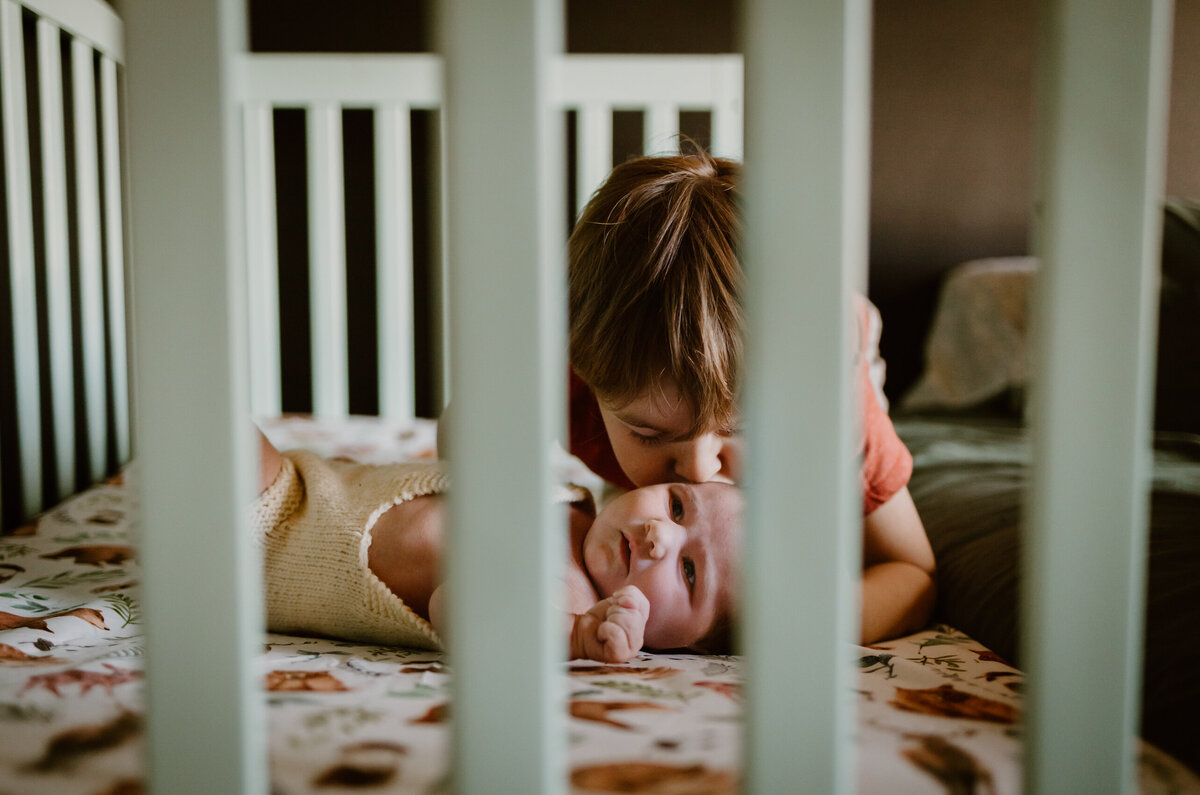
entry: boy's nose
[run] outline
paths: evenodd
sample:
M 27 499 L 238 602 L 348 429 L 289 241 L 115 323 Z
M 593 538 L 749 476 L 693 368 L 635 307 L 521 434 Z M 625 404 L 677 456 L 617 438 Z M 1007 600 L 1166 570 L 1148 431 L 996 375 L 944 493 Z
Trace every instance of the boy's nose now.
M 683 480 L 698 483 L 710 481 L 723 471 L 724 463 L 721 456 L 723 439 L 715 433 L 707 433 L 690 440 L 679 450 L 674 462 L 674 473 Z

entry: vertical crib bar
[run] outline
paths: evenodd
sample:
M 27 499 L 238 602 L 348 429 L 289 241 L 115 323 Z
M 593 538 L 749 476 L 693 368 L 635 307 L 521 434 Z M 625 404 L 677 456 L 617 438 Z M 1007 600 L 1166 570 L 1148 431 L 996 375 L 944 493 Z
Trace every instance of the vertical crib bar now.
M 743 152 L 743 71 L 740 59 L 732 57 L 723 61 L 717 71 L 717 95 L 712 108 L 712 152 L 719 156 L 741 159 Z
M 390 103 L 375 109 L 376 147 L 377 266 L 379 406 L 381 415 L 409 421 L 414 417 L 415 393 L 413 306 L 413 264 L 410 113 L 407 105 Z
M 348 357 L 347 348 L 343 155 L 341 109 L 335 102 L 316 102 L 308 109 L 309 225 L 310 255 L 310 288 L 312 340 L 313 398 L 314 413 L 324 416 L 344 416 L 348 411 Z
M 646 108 L 644 117 L 643 150 L 645 154 L 669 154 L 678 153 L 679 109 L 676 104 L 665 102 L 656 102 Z
M 109 319 L 108 329 L 110 341 L 114 428 L 118 461 L 124 463 L 130 457 L 130 418 L 129 414 L 125 287 L 124 212 L 122 201 L 122 185 L 123 173 L 120 167 L 120 131 L 117 94 L 117 63 L 106 55 L 101 57 L 101 122 L 103 126 L 104 218 L 106 233 L 107 274 Z
M 454 675 L 455 790 L 462 793 L 563 791 L 565 785 L 562 662 L 564 655 L 561 572 L 565 551 L 565 512 L 549 505 L 548 453 L 554 438 L 561 438 L 565 377 L 565 293 L 561 272 L 561 181 L 550 164 L 559 165 L 560 137 L 549 108 L 547 65 L 561 38 L 561 7 L 553 0 L 494 3 L 487 0 L 456 0 L 442 4 L 446 77 L 448 231 L 454 340 L 453 385 L 455 406 L 450 460 L 455 471 L 449 570 L 450 649 Z
M 1026 789 L 1034 793 L 1134 791 L 1135 745 L 1145 574 L 1151 372 L 1164 161 L 1165 121 L 1171 21 L 1171 0 L 1129 4 L 1121 0 L 1056 0 L 1046 9 L 1041 109 L 1041 215 L 1035 245 L 1043 263 L 1035 317 L 1039 329 L 1032 422 L 1037 430 L 1024 589 L 1024 656 L 1029 669 Z M 1106 660 L 1081 677 L 1073 668 L 1080 660 Z
M 103 257 L 101 232 L 98 136 L 93 50 L 87 42 L 73 37 L 69 55 L 72 71 L 77 234 L 79 257 L 80 298 L 84 384 L 90 476 L 93 481 L 106 474 L 107 405 L 105 384 L 107 368 L 104 340 L 104 298 Z
M 803 4 L 751 2 L 744 9 L 747 92 L 746 259 L 749 330 L 747 411 L 751 470 L 747 478 L 750 502 L 744 623 L 749 711 L 747 726 L 747 778 L 750 793 L 793 792 L 801 781 L 805 792 L 842 793 L 853 791 L 850 640 L 857 638 L 857 606 L 852 583 L 859 566 L 861 542 L 850 412 L 856 401 L 850 378 L 850 290 L 861 288 L 866 251 L 870 6 L 867 0 L 828 0 Z
M 273 109 L 269 102 L 246 102 L 242 109 L 243 149 L 245 160 L 247 259 L 248 320 L 250 369 L 251 413 L 255 416 L 271 416 L 281 412 L 281 386 L 277 230 L 275 186 Z
M 261 565 L 244 524 L 252 489 L 251 429 L 246 412 L 244 216 L 239 122 L 235 102 L 241 96 L 237 57 L 245 49 L 244 6 L 239 0 L 212 0 L 174 5 L 167 14 L 158 0 L 129 0 L 123 3 L 126 23 L 132 271 L 140 518 L 139 558 L 143 566 L 147 650 L 148 760 L 151 793 L 266 793 L 265 724 L 253 657 L 262 644 Z
M 593 193 L 600 185 L 613 167 L 612 156 L 612 107 L 607 103 L 592 102 L 581 105 L 578 110 L 578 143 L 576 203 L 577 212 L 581 211 Z
M 29 134 L 26 98 L 24 40 L 20 6 L 10 0 L 0 2 L 0 94 L 3 100 L 3 152 L 6 178 L 8 242 L 17 408 L 23 511 L 26 515 L 42 510 L 42 450 L 38 361 L 36 298 Z
M 40 19 L 37 24 L 38 58 L 42 149 L 44 238 L 49 326 L 50 370 L 57 470 L 57 496 L 63 499 L 75 490 L 75 390 L 73 364 L 71 281 L 68 242 L 67 185 L 60 32 L 56 25 Z

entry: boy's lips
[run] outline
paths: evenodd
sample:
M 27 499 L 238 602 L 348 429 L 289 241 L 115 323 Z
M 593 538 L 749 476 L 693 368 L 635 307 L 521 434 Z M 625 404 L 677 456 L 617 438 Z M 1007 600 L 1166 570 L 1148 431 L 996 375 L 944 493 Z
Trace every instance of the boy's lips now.
M 623 532 L 620 537 L 619 550 L 620 558 L 625 570 L 625 573 L 628 574 L 630 569 L 631 553 L 631 547 L 627 536 Z

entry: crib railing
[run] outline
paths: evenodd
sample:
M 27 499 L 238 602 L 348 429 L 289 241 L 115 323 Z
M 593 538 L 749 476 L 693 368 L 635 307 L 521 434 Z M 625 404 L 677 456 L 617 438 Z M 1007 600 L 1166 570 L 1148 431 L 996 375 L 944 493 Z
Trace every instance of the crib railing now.
M 251 478 L 244 324 L 249 300 L 271 286 L 248 287 L 244 265 L 272 248 L 262 195 L 269 192 L 268 118 L 245 55 L 244 8 L 232 0 L 177 5 L 166 15 L 155 0 L 125 3 L 139 464 L 148 639 L 149 759 L 152 789 L 159 792 L 264 792 L 267 788 L 254 656 L 262 638 L 257 565 L 240 522 Z M 1024 617 L 1031 647 L 1027 789 L 1035 793 L 1131 791 L 1142 581 L 1151 278 L 1162 170 L 1169 1 L 1056 0 L 1047 15 L 1038 254 L 1044 263 L 1035 423 L 1039 447 Z M 849 429 L 844 368 L 846 306 L 823 298 L 859 282 L 865 248 L 865 143 L 869 51 L 865 1 L 747 5 L 747 256 L 752 275 L 750 316 L 771 319 L 752 328 L 749 414 L 753 474 L 747 603 L 748 781 L 752 791 L 775 792 L 804 781 L 824 791 L 852 791 L 840 651 L 853 623 L 852 464 L 844 458 Z M 553 44 L 558 12 L 550 2 L 505 3 L 447 2 L 448 171 L 449 270 L 455 280 L 485 281 L 479 241 L 487 241 L 489 265 L 523 281 L 487 308 L 530 345 L 502 335 L 484 312 L 462 311 L 455 327 L 455 400 L 478 409 L 481 429 L 505 426 L 522 441 L 518 468 L 506 446 L 463 438 L 457 457 L 479 461 L 475 479 L 486 497 L 489 473 L 504 467 L 535 470 L 562 378 L 547 297 L 555 294 L 552 156 L 546 109 L 564 106 Z M 88 334 L 97 335 L 100 294 L 122 295 L 115 135 L 120 26 L 103 3 L 0 0 L 7 258 L 13 343 L 67 336 L 30 307 L 64 308 L 63 280 L 80 283 Z M 549 624 L 556 529 L 539 507 L 546 477 L 534 472 L 480 515 L 514 517 L 513 538 L 541 551 L 534 576 L 481 554 L 497 526 L 459 531 L 450 566 L 485 566 L 492 584 L 485 592 L 458 590 L 457 626 L 488 626 L 493 604 L 530 607 L 534 628 L 505 676 L 515 691 L 530 671 L 551 671 L 558 652 Z M 537 676 L 542 707 L 519 732 L 498 720 L 502 708 L 476 697 L 471 680 L 499 674 L 456 661 L 458 760 L 501 759 L 521 792 L 561 789 L 557 677 Z M 44 387 L 65 381 L 66 366 L 23 350 L 13 354 L 14 449 L 5 439 L 4 471 L 19 471 L 24 508 L 51 489 L 40 486 L 49 438 L 86 440 L 88 464 L 101 444 L 90 424 L 121 405 L 83 387 L 86 410 L 64 420 Z M 81 384 L 118 370 L 121 306 L 108 304 L 110 345 L 71 355 Z M 315 106 L 312 139 L 328 192 L 336 192 L 336 118 L 329 101 Z M 520 106 L 501 135 L 469 123 L 499 93 Z M 502 347 L 523 370 L 505 379 L 479 362 Z M 604 141 L 606 126 L 583 97 L 580 134 Z M 30 122 L 25 64 L 36 59 L 40 122 Z M 814 661 L 800 690 L 779 672 L 810 652 Z M 510 207 L 496 209 L 486 194 L 502 181 L 519 184 Z M 1116 661 L 1104 671 L 1075 676 L 1076 658 Z M 453 298 L 466 308 L 488 296 L 474 284 Z M 401 152 L 403 135 L 384 122 L 379 139 Z M 519 165 L 476 182 L 484 161 Z M 473 788 L 465 766 L 456 781 L 465 791 L 490 790 L 495 778 Z M 734 147 L 738 133 L 719 122 L 713 138 Z M 32 163 L 42 164 L 42 199 L 34 200 Z M 603 171 L 600 156 L 580 169 L 587 182 Z M 191 610 L 202 592 L 209 614 L 197 622 Z M 496 225 L 520 232 L 497 247 Z M 805 506 L 804 527 L 791 527 L 796 505 Z M 310 214 L 337 215 L 327 202 Z M 78 95 L 99 82 L 99 98 Z
M 123 57 L 120 21 L 106 4 L 3 0 L 0 4 L 0 86 L 3 105 L 4 183 L 8 312 L 11 320 L 3 347 L 12 369 L 2 378 L 4 415 L 0 420 L 3 525 L 6 530 L 110 472 L 128 458 L 130 442 L 126 360 L 124 286 L 124 237 L 118 125 L 117 72 Z
M 252 326 L 250 331 L 252 411 L 269 416 L 289 407 L 282 389 L 279 272 L 273 110 L 284 107 L 304 110 L 307 133 L 307 211 L 312 413 L 344 416 L 349 410 L 345 193 L 342 113 L 361 108 L 372 113 L 374 135 L 376 358 L 379 414 L 398 419 L 415 417 L 418 382 L 425 378 L 436 385 L 433 415 L 443 402 L 448 371 L 447 319 L 436 311 L 430 332 L 435 340 L 432 368 L 417 369 L 414 300 L 437 308 L 445 305 L 444 260 L 432 269 L 439 277 L 426 292 L 414 293 L 415 226 L 442 213 L 419 212 L 421 202 L 439 203 L 436 196 L 413 196 L 414 157 L 440 161 L 441 145 L 413 150 L 413 111 L 441 110 L 443 99 L 441 59 L 433 54 L 371 55 L 249 55 L 243 57 L 248 249 Z M 595 56 L 561 55 L 553 58 L 548 72 L 551 103 L 576 115 L 573 162 L 563 172 L 575 175 L 573 206 L 579 209 L 613 166 L 613 113 L 631 111 L 643 114 L 641 152 L 677 151 L 684 132 L 680 112 L 708 113 L 711 152 L 736 158 L 741 156 L 741 56 Z M 432 239 L 442 239 L 434 223 Z

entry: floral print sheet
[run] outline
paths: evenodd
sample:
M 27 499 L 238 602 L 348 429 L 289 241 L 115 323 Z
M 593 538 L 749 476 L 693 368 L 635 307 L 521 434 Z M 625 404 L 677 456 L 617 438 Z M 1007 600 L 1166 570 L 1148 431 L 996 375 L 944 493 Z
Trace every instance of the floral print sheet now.
M 135 491 L 120 478 L 76 495 L 14 535 L 0 537 L 0 795 L 112 795 L 142 792 L 144 785 L 144 665 L 137 556 L 130 537 Z M 315 792 L 448 793 L 451 668 L 442 654 L 268 633 L 258 665 L 266 701 L 273 794 Z M 937 626 L 903 639 L 869 647 L 847 646 L 845 662 L 856 670 L 858 790 L 863 793 L 1014 793 L 1020 791 L 1022 674 L 972 639 L 948 626 Z M 738 657 L 643 654 L 629 664 L 613 666 L 577 661 L 562 664 L 567 700 L 568 773 L 572 792 L 732 793 L 739 789 L 744 672 Z M 275 443 L 370 460 L 432 455 L 433 426 L 390 427 L 354 418 L 331 426 L 297 418 L 263 423 Z M 1139 783 L 1145 793 L 1200 793 L 1200 783 L 1186 768 L 1150 746 L 1139 746 Z

